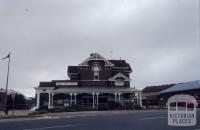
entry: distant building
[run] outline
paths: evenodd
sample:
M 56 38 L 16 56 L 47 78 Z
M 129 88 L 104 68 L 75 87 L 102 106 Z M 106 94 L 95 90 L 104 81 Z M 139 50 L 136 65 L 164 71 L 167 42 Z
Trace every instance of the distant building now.
M 141 105 L 141 100 L 138 99 L 141 97 L 140 91 L 134 88 L 131 88 L 130 83 L 130 74 L 132 70 L 129 64 L 124 60 L 108 60 L 103 57 L 97 53 L 92 53 L 89 58 L 88 58 L 76 66 L 68 66 L 68 70 L 67 73 L 70 79 L 68 80 L 53 80 L 49 82 L 40 82 L 39 86 L 35 88 L 37 97 L 37 101 L 36 105 L 37 109 L 46 109 L 67 107 L 71 106 L 76 105 L 84 106 L 94 108 L 99 108 L 107 106 L 112 102 L 117 102 L 122 105 L 127 101 L 135 99 L 136 102 Z
M 20 93 L 14 90 L 9 89 L 7 92 L 7 107 L 8 111 L 10 109 L 29 109 L 31 108 L 30 104 L 29 107 L 26 102 L 28 101 L 23 94 Z M 6 109 L 5 108 L 5 100 L 6 90 L 4 89 L 0 89 L 0 110 Z M 14 108 L 13 105 L 13 100 L 14 102 Z
M 5 101 L 5 93 L 4 89 L 0 89 L 0 110 L 3 110 L 4 109 Z
M 180 94 L 187 94 L 193 96 L 195 98 L 200 105 L 200 80 L 196 80 L 198 81 L 184 82 L 186 83 L 173 84 L 165 85 L 155 86 L 145 87 L 142 91 L 142 97 L 144 101 L 143 105 L 156 106 L 166 106 L 167 100 L 172 96 Z
M 143 105 L 153 105 L 151 106 L 158 105 L 161 101 L 162 103 L 162 98 L 160 98 L 160 94 L 162 91 L 167 89 L 170 88 L 176 84 L 165 84 L 167 85 L 152 86 L 145 87 L 142 91 L 142 97 L 144 102 Z
M 167 102 L 168 98 L 174 95 L 181 94 L 187 94 L 193 96 L 198 102 L 200 105 L 200 80 L 195 80 L 197 81 L 194 81 L 182 83 L 175 85 L 174 86 L 164 90 L 160 92 L 160 98 L 164 99 L 163 100 L 163 102 Z

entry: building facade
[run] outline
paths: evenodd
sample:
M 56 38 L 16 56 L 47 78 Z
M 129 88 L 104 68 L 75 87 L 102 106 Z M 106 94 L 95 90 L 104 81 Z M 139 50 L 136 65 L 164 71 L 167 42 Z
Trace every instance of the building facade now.
M 108 60 L 103 57 L 97 53 L 92 53 L 89 58 L 88 58 L 76 66 L 68 66 L 67 74 L 70 79 L 68 80 L 53 80 L 49 82 L 40 82 L 39 86 L 35 87 L 36 93 L 36 109 L 48 109 L 66 107 L 77 105 L 88 107 L 92 107 L 92 108 L 96 109 L 107 106 L 111 103 L 116 102 L 123 105 L 128 101 L 132 101 L 136 103 L 141 106 L 141 92 L 135 88 L 131 88 L 130 83 L 130 74 L 132 70 L 131 66 L 124 60 Z
M 167 89 L 175 85 L 176 84 L 164 84 L 166 85 L 152 86 L 148 86 L 143 89 L 142 92 L 143 105 L 148 106 L 156 106 L 160 104 L 161 102 L 162 104 L 162 98 L 160 101 L 160 94 L 162 91 Z

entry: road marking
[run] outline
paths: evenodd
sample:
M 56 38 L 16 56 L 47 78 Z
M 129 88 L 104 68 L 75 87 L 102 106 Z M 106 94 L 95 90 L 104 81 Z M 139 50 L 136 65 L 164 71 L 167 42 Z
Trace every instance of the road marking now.
M 148 120 L 161 119 L 166 119 L 168 117 L 146 117 L 148 118 L 143 118 L 140 120 Z
M 59 119 L 61 117 L 55 116 L 47 116 L 47 119 Z
M 24 129 L 25 130 L 42 130 L 49 129 L 60 128 L 67 127 L 81 125 L 79 124 L 72 124 L 74 125 L 69 125 L 55 126 L 44 127 L 36 128 Z

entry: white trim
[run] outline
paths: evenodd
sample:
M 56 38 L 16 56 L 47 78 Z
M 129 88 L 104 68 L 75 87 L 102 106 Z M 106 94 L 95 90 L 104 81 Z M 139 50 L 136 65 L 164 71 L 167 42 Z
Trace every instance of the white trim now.
M 93 97 L 93 103 L 92 107 L 94 108 L 95 106 L 94 102 L 95 98 L 95 93 L 93 91 L 92 95 Z
M 125 67 L 114 67 L 114 69 L 128 69 L 130 67 L 127 66 Z
M 66 88 L 61 88 L 63 89 L 58 89 L 51 91 L 56 94 L 61 93 L 88 93 L 88 94 L 93 92 L 98 93 L 113 93 L 111 94 L 115 93 L 119 93 L 117 92 L 124 93 L 128 93 L 141 92 L 135 89 L 124 90 L 122 89 L 116 89 L 112 88 L 114 89 L 104 90 L 101 89 L 95 90 L 96 89 L 92 90 L 87 90 L 89 89 L 83 90 L 84 89 L 80 90 L 82 89 L 76 89 L 76 88 L 73 90 L 69 90 Z
M 118 96 L 118 100 L 120 104 L 121 98 L 120 97 L 121 93 L 119 91 Z
M 56 87 L 34 87 L 35 90 L 44 90 L 44 89 L 48 91 L 48 90 L 52 90 Z
M 49 91 L 48 95 L 49 93 L 48 98 L 49 98 L 48 103 L 48 109 L 52 108 L 51 107 L 51 93 Z
M 56 86 L 77 86 L 78 84 L 78 82 L 56 82 Z
M 36 94 L 37 98 L 36 105 L 36 109 L 39 109 L 40 105 L 40 93 L 38 91 Z
M 116 80 L 114 83 L 115 86 L 124 86 L 125 85 L 124 81 L 120 80 Z
M 92 65 L 92 71 L 101 71 L 101 68 L 99 64 L 95 63 Z M 96 67 L 100 70 L 94 70 L 94 69 Z
M 99 54 L 97 53 L 93 53 L 91 56 L 77 66 L 88 66 L 88 61 L 93 60 L 98 61 L 102 60 L 105 61 L 105 66 L 114 66 L 114 64 L 113 64 L 107 60 Z
M 108 81 L 116 81 L 116 78 L 118 77 L 122 77 L 126 80 L 123 81 L 130 81 L 130 79 L 121 73 L 117 73 L 116 75 L 108 79 Z

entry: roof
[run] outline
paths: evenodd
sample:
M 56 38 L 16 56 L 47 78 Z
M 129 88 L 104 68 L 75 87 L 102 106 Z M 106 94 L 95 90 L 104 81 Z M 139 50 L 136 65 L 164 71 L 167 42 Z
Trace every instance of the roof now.
M 127 67 L 128 65 L 125 60 L 107 60 L 109 61 L 115 65 L 115 67 Z
M 89 55 L 91 56 L 77 66 L 88 66 L 88 61 L 92 60 L 99 61 L 97 60 L 101 60 L 105 61 L 105 66 L 114 66 L 112 63 L 99 54 L 97 53 L 93 53 Z
M 80 64 L 79 65 L 79 66 L 72 66 L 68 66 L 68 74 L 78 74 L 79 72 L 79 67 L 80 66 L 86 66 L 88 65 L 88 61 L 93 60 L 101 60 L 105 61 L 105 65 L 108 66 L 113 66 L 113 69 L 118 70 L 124 70 L 133 72 L 132 71 L 132 70 L 129 64 L 124 60 L 107 60 L 99 54 L 97 53 L 92 53 L 89 58 L 88 58 Z
M 65 92 L 68 93 L 72 92 L 75 93 L 73 92 L 78 93 L 90 93 L 94 92 L 105 93 L 112 93 L 116 92 L 127 93 L 136 92 L 140 92 L 140 90 L 134 88 L 126 87 L 128 88 L 122 87 L 61 87 L 63 88 L 59 88 L 52 91 L 55 93 Z
M 51 82 L 40 82 L 39 87 L 50 87 L 55 86 L 55 83 Z
M 175 85 L 176 84 L 168 84 L 164 85 L 156 86 L 151 86 L 145 87 L 142 91 L 142 93 L 147 93 L 156 92 L 160 92 L 169 88 Z
M 161 92 L 162 93 L 167 93 L 181 91 L 185 91 L 189 90 L 200 89 L 200 80 L 196 80 L 198 81 L 193 81 L 189 82 L 181 83 L 174 86 Z
M 77 74 L 79 73 L 79 69 L 78 66 L 68 66 L 68 73 L 72 73 Z
M 113 64 L 114 64 L 114 68 L 122 67 L 126 67 L 128 71 L 132 71 L 132 70 L 129 64 L 124 60 L 107 60 L 110 62 Z
M 130 79 L 121 73 L 117 73 L 116 75 L 108 79 L 110 81 L 116 81 L 116 78 L 122 77 L 125 81 L 130 81 Z

